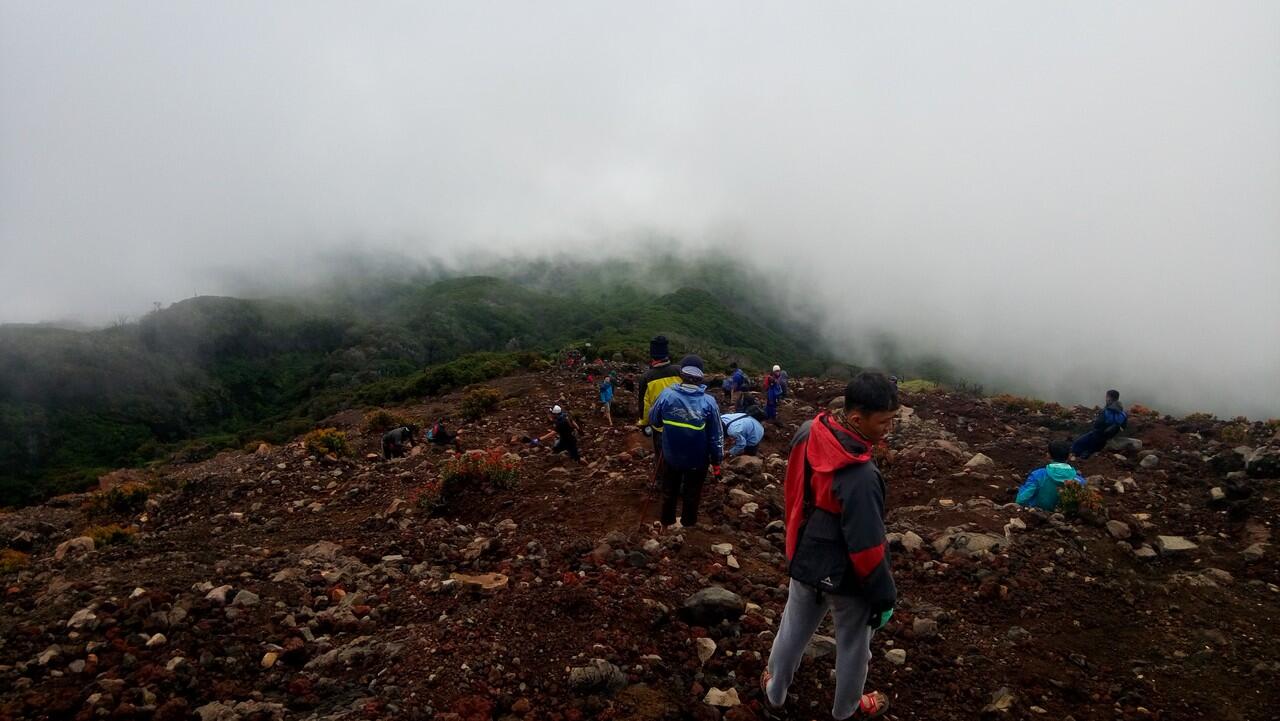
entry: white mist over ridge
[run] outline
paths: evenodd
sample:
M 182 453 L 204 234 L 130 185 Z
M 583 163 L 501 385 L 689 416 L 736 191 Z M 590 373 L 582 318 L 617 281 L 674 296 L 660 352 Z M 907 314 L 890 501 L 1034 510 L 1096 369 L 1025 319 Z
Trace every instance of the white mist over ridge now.
M 373 269 L 441 261 L 456 269 L 473 253 L 631 257 L 656 244 L 738 259 L 764 271 L 784 305 L 820 308 L 826 343 L 868 363 L 866 337 L 889 332 L 907 354 L 936 353 L 985 383 L 1059 400 L 1097 403 L 1106 387 L 1119 387 L 1126 402 L 1151 400 L 1167 410 L 1280 416 L 1280 133 L 1280 5 L 1237 2 L 1075 3 L 1057 8 L 1005 3 L 775 6 L 734 3 L 662 4 L 631 8 L 569 3 L 552 7 L 311 4 L 228 7 L 184 3 L 47 3 L 0 6 L 0 322 L 141 315 L 154 302 L 235 290 L 252 274 L 258 287 L 299 284 L 353 255 Z

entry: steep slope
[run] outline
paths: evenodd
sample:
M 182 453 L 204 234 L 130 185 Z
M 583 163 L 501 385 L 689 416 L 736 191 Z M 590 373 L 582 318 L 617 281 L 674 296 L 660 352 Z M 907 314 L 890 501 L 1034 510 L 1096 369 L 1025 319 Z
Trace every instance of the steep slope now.
M 504 398 L 497 413 L 463 427 L 465 446 L 518 456 L 522 477 L 516 489 L 468 484 L 434 514 L 414 502 L 432 489 L 450 452 L 434 448 L 391 463 L 363 457 L 379 439 L 360 430 L 360 414 L 346 411 L 326 421 L 348 432 L 359 450 L 353 458 L 326 460 L 293 443 L 176 466 L 154 480 L 150 499 L 132 511 L 102 509 L 91 497 L 70 497 L 0 517 L 0 539 L 31 551 L 28 565 L 4 570 L 0 631 L 0 718 L 201 718 L 672 719 L 763 719 L 757 682 L 785 599 L 779 479 L 786 473 L 781 453 L 796 424 L 839 393 L 839 382 L 798 379 L 782 413 L 788 429 L 767 434 L 761 461 L 736 463 L 704 493 L 704 524 L 676 533 L 658 532 L 645 439 L 632 429 L 608 428 L 588 413 L 595 391 L 581 375 L 552 371 L 514 375 L 494 382 Z M 1040 463 L 1047 436 L 1087 425 L 1091 410 L 929 392 L 909 396 L 886 461 L 891 539 L 900 600 L 894 620 L 874 640 L 869 684 L 890 694 L 893 719 L 1265 719 L 1280 702 L 1280 689 L 1268 682 L 1280 669 L 1280 579 L 1269 523 L 1280 511 L 1280 440 L 1272 428 L 1136 415 L 1127 450 L 1096 455 L 1080 467 L 1105 501 L 1088 519 L 1021 509 L 1008 503 L 1025 472 Z M 556 400 L 579 412 L 587 467 L 571 467 L 513 438 L 542 429 L 543 408 Z M 831 644 L 818 638 L 778 719 L 824 716 L 830 700 Z M 54 554 L 92 523 L 136 524 L 134 542 Z M 427 419 L 457 413 L 461 393 L 400 409 Z M 710 585 L 727 590 L 728 616 L 687 600 Z M 739 706 L 714 707 L 705 702 L 711 689 L 736 692 Z

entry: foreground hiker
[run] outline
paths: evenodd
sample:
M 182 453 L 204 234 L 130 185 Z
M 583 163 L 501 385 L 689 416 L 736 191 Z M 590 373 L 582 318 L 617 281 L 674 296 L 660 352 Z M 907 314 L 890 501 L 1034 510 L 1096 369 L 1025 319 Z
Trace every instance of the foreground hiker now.
M 785 484 L 786 551 L 791 579 L 786 605 L 761 683 L 769 705 L 781 708 L 811 638 L 828 612 L 833 613 L 837 651 L 835 663 L 836 683 L 832 715 L 836 719 L 880 717 L 888 708 L 888 698 L 881 692 L 863 694 L 873 632 L 885 627 L 897 599 L 883 523 L 885 500 L 884 480 L 872 459 L 872 447 L 888 435 L 900 406 L 896 391 L 883 373 L 862 372 L 846 385 L 843 413 L 822 412 L 801 427 L 792 443 Z
M 1016 502 L 1022 506 L 1034 507 L 1051 512 L 1058 509 L 1060 490 L 1064 484 L 1073 482 L 1085 486 L 1087 481 L 1068 462 L 1071 451 L 1070 441 L 1063 439 L 1057 439 L 1049 442 L 1048 446 L 1049 464 L 1031 472 L 1018 491 Z
M 662 435 L 662 491 L 661 522 L 668 528 L 677 527 L 676 509 L 678 501 L 681 506 L 680 525 L 689 528 L 696 524 L 702 489 L 709 467 L 718 477 L 723 456 L 723 437 L 718 405 L 706 392 L 701 358 L 689 356 L 682 360 L 680 383 L 665 390 L 655 401 L 649 415 L 649 421 Z
M 638 422 L 645 434 L 651 437 L 655 456 L 655 479 L 659 478 L 662 464 L 662 450 L 661 429 L 653 427 L 649 421 L 650 411 L 657 398 L 669 387 L 679 383 L 679 367 L 670 363 L 668 339 L 659 334 L 650 341 L 650 366 L 638 382 L 637 395 L 640 418 Z
M 760 421 L 764 414 L 757 406 L 752 406 L 746 413 L 733 413 L 722 415 L 721 420 L 726 438 L 734 442 L 728 454 L 734 457 L 741 455 L 756 456 L 765 431 L 764 427 Z
M 416 426 L 406 425 L 387 431 L 382 437 L 382 451 L 384 459 L 388 459 L 403 457 L 407 451 L 412 446 L 418 430 Z
M 1127 423 L 1127 416 L 1119 402 L 1119 392 L 1115 390 L 1107 390 L 1105 404 L 1094 419 L 1092 430 L 1077 438 L 1071 450 L 1078 460 L 1084 460 L 1103 449 L 1108 441 L 1119 433 Z
M 565 409 L 559 405 L 554 405 L 548 409 L 548 415 L 552 421 L 554 426 L 552 430 L 540 437 L 533 439 L 534 445 L 546 445 L 554 436 L 555 442 L 551 449 L 552 454 L 564 452 L 575 462 L 581 463 L 577 436 L 580 432 L 580 428 L 577 423 Z

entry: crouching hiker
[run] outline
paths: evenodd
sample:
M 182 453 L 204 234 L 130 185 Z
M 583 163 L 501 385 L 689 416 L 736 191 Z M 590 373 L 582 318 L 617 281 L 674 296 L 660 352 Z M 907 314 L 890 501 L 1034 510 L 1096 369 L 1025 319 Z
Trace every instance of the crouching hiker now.
M 560 405 L 555 405 L 548 409 L 548 415 L 555 426 L 552 430 L 540 437 L 532 440 L 533 445 L 544 445 L 553 438 L 557 439 L 551 449 L 552 454 L 563 452 L 576 462 L 581 463 L 577 437 L 580 429 L 576 421 Z
M 661 486 L 663 495 L 661 508 L 662 524 L 667 527 L 676 527 L 676 507 L 678 501 L 682 503 L 680 525 L 690 528 L 696 524 L 702 489 L 709 466 L 718 478 L 723 457 L 723 434 L 717 402 L 705 392 L 703 365 L 701 358 L 691 355 L 681 360 L 680 383 L 665 389 L 653 404 L 648 420 L 662 435 L 662 455 Z
M 1109 440 L 1119 434 L 1127 423 L 1127 415 L 1119 401 L 1119 392 L 1115 390 L 1107 390 L 1105 398 L 1105 405 L 1098 413 L 1093 423 L 1092 430 L 1077 438 L 1072 447 L 1072 452 L 1078 460 L 1084 460 L 1103 449 Z
M 1016 502 L 1022 506 L 1035 507 L 1051 512 L 1055 511 L 1059 504 L 1060 488 L 1067 483 L 1073 482 L 1085 486 L 1087 481 L 1068 462 L 1071 450 L 1071 443 L 1064 439 L 1057 439 L 1048 443 L 1049 464 L 1031 472 L 1017 493 Z
M 384 459 L 388 459 L 403 457 L 409 448 L 413 446 L 414 440 L 418 430 L 417 426 L 410 425 L 398 427 L 387 432 L 382 436 L 382 452 Z
M 868 668 L 871 636 L 889 621 L 897 597 L 883 525 L 885 498 L 884 480 L 872 458 L 872 448 L 889 433 L 899 408 L 898 395 L 886 375 L 864 371 L 854 378 L 846 387 L 843 413 L 822 412 L 802 426 L 792 443 L 785 484 L 786 551 L 791 581 L 782 619 L 760 682 L 769 706 L 781 707 L 812 636 L 827 613 L 833 613 L 837 648 L 835 664 L 836 684 L 832 715 L 836 720 L 874 718 L 886 713 L 889 699 L 881 692 L 863 693 Z

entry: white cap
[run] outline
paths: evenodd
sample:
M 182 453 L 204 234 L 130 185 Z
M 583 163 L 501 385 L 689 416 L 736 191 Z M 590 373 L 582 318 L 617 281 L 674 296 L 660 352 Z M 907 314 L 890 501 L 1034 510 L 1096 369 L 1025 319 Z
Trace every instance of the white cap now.
M 780 365 L 775 364 L 772 369 L 773 371 L 778 372 L 776 371 L 781 371 L 781 369 Z
M 551 414 L 558 415 L 562 413 L 563 411 L 562 407 L 558 405 L 553 405 L 549 410 Z

